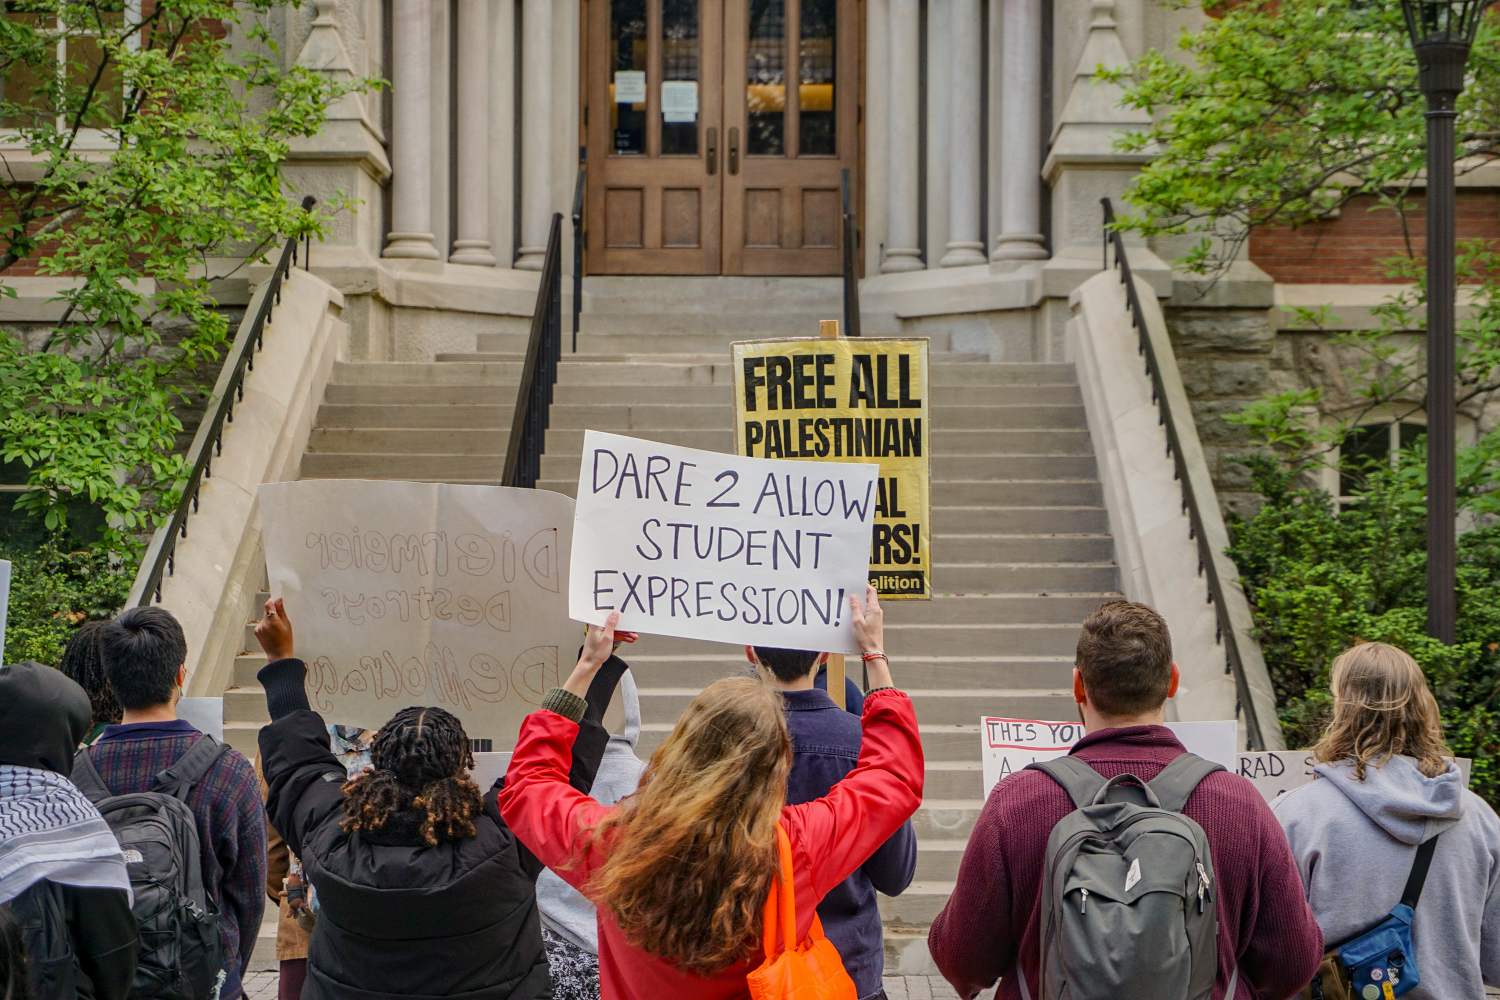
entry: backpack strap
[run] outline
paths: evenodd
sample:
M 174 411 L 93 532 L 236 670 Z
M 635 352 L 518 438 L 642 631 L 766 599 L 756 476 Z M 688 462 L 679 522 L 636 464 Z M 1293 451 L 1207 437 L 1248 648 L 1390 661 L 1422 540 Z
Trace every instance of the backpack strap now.
M 1439 834 L 1432 837 L 1420 844 L 1416 851 L 1412 867 L 1400 903 L 1415 910 L 1422 892 L 1430 868 Z
M 96 806 L 105 799 L 110 798 L 113 794 L 105 784 L 92 761 L 89 747 L 82 747 L 75 755 L 70 781 Z
M 1201 781 L 1213 772 L 1225 770 L 1224 765 L 1209 761 L 1189 752 L 1184 752 L 1167 765 L 1149 784 L 1159 800 L 1163 809 L 1181 813 L 1186 802 Z
M 228 747 L 207 734 L 202 734 L 184 754 L 172 765 L 155 776 L 151 786 L 151 791 L 169 795 L 185 802 L 191 790 L 206 774 Z
M 1076 808 L 1081 809 L 1093 804 L 1097 795 L 1107 783 L 1105 778 L 1085 762 L 1071 755 L 1066 755 L 1049 761 L 1029 763 L 1024 769 L 1032 769 L 1044 772 L 1066 790 L 1072 799 Z

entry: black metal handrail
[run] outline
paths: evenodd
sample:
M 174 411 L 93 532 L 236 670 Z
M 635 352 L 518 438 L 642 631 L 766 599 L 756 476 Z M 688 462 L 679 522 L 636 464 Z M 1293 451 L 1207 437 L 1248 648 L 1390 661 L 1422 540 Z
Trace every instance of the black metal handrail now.
M 847 337 L 861 337 L 857 266 L 858 238 L 857 221 L 852 206 L 852 202 L 849 169 L 844 169 L 841 173 L 843 243 L 842 252 L 843 296 L 843 335 Z
M 1143 308 L 1134 283 L 1122 236 L 1114 227 L 1116 219 L 1110 198 L 1103 199 L 1104 269 L 1110 268 L 1109 251 L 1114 248 L 1114 266 L 1119 270 L 1133 324 L 1139 335 L 1139 352 L 1146 358 L 1146 373 L 1152 381 L 1152 398 L 1159 411 L 1159 422 L 1166 428 L 1167 454 L 1174 462 L 1174 478 L 1180 482 L 1182 491 L 1182 509 L 1189 519 L 1189 537 L 1197 543 L 1199 560 L 1198 573 L 1207 577 L 1207 601 L 1214 605 L 1216 617 L 1216 641 L 1225 645 L 1226 672 L 1233 675 L 1239 705 L 1245 714 L 1248 746 L 1251 751 L 1265 750 L 1265 743 L 1224 594 L 1224 589 L 1204 527 L 1199 502 L 1194 491 L 1153 343 L 1147 329 Z
M 502 480 L 503 485 L 522 488 L 536 488 L 560 356 L 561 310 L 561 213 L 554 213 L 511 425 Z
M 572 315 L 572 352 L 576 354 L 580 322 L 583 274 L 584 224 L 583 220 L 586 166 L 580 165 L 576 178 L 572 218 L 574 242 L 574 261 Z
M 297 238 L 293 237 L 286 242 L 264 291 L 247 333 L 240 337 L 238 353 L 224 362 L 231 374 L 208 419 L 208 433 L 196 441 L 197 451 L 189 455 L 192 467 L 179 502 L 153 561 L 137 606 L 146 606 L 161 599 L 162 580 L 175 571 L 175 551 L 178 541 L 187 537 L 187 521 L 190 513 L 197 512 L 202 481 L 211 477 L 211 459 L 221 453 L 224 424 L 233 422 L 233 406 L 236 401 L 242 401 L 246 371 L 253 371 L 253 356 L 262 349 L 265 330 L 273 305 L 279 305 L 282 282 L 297 263 Z M 316 199 L 309 194 L 302 201 L 303 211 L 310 210 Z M 304 255 L 304 266 L 310 262 L 310 236 Z

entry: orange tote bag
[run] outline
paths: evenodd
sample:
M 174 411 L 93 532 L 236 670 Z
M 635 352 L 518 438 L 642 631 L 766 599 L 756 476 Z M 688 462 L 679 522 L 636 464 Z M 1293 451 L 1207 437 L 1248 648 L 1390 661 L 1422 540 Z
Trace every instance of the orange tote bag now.
M 796 905 L 790 840 L 779 822 L 776 829 L 781 870 L 779 879 L 773 881 L 766 905 L 764 920 L 764 962 L 746 976 L 752 1000 L 857 1000 L 857 991 L 835 947 L 824 935 L 819 918 L 815 915 L 807 938 L 796 945 Z M 777 931 L 778 911 L 785 950 L 777 954 Z

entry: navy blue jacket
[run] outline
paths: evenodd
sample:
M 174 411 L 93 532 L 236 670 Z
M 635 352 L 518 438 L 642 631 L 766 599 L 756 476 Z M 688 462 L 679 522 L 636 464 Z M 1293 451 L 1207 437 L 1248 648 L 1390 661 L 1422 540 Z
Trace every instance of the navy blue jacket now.
M 817 908 L 825 933 L 837 948 L 861 998 L 871 997 L 882 988 L 883 942 L 876 892 L 898 896 L 911 882 L 916 868 L 917 842 L 909 820 L 856 871 L 827 894 Z M 787 804 L 798 804 L 821 798 L 856 766 L 861 743 L 861 727 L 858 712 L 864 696 L 847 680 L 846 697 L 850 711 L 840 711 L 826 692 L 826 675 L 819 675 L 820 689 L 782 692 L 786 705 L 788 727 L 793 747 L 793 763 L 788 779 Z

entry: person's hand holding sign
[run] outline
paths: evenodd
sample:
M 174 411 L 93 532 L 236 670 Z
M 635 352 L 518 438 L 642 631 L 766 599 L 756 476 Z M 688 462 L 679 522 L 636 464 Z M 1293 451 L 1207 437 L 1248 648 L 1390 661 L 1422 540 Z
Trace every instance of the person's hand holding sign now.
M 876 588 L 867 584 L 866 598 L 862 608 L 858 596 L 850 595 L 851 621 L 852 628 L 866 666 L 867 678 L 870 689 L 893 686 L 888 660 L 883 649 L 883 610 L 880 605 Z
M 282 598 L 271 598 L 264 605 L 265 617 L 254 626 L 254 634 L 270 662 L 293 656 L 293 639 L 292 628 L 285 611 Z
M 634 642 L 637 637 L 636 633 L 615 631 L 621 614 L 616 610 L 608 616 L 603 626 L 588 625 L 584 643 L 578 662 L 563 688 L 583 699 L 586 695 L 594 676 L 605 662 L 609 660 L 614 650 L 620 642 Z

